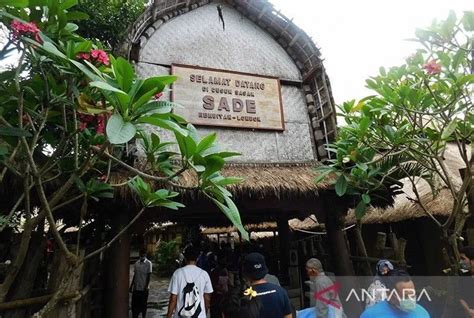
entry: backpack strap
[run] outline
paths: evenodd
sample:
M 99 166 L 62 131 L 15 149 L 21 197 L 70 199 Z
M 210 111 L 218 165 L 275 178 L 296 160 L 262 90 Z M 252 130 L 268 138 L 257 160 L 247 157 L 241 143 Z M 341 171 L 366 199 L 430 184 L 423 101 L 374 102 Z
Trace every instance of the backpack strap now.
M 182 270 L 186 283 L 190 283 L 187 278 L 186 272 L 184 267 L 183 266 Z M 205 270 L 200 269 L 199 275 L 194 279 L 194 282 L 197 282 L 198 278 L 200 278 L 200 277 L 204 271 Z

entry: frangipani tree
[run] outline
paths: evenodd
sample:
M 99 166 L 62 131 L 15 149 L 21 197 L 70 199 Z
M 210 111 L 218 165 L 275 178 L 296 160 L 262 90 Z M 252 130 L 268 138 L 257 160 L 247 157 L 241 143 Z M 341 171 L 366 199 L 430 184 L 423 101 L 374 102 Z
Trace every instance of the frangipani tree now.
M 184 205 L 177 201 L 178 193 L 169 189 L 181 187 L 176 181 L 180 174 L 188 170 L 194 171 L 198 181 L 192 189 L 202 190 L 248 239 L 248 235 L 242 226 L 238 210 L 224 186 L 238 182 L 239 178 L 223 177 L 220 173 L 226 159 L 239 154 L 220 150 L 215 133 L 199 139 L 194 127 L 172 112 L 175 104 L 160 99 L 164 90 L 177 79 L 173 76 L 161 76 L 144 79 L 139 79 L 130 63 L 122 58 L 115 58 L 104 51 L 100 43 L 86 40 L 75 33 L 78 26 L 71 21 L 85 16 L 74 11 L 77 0 L 6 0 L 1 2 L 0 22 L 10 30 L 9 40 L 0 50 L 0 61 L 13 52 L 19 52 L 18 64 L 0 74 L 0 184 L 8 178 L 20 185 L 20 191 L 11 197 L 2 197 L 2 207 L 9 206 L 0 212 L 0 231 L 8 226 L 13 216 L 25 219 L 20 246 L 6 278 L 0 286 L 0 302 L 4 302 L 25 259 L 32 233 L 46 220 L 50 231 L 72 270 L 85 261 L 99 254 L 108 247 L 150 207 L 178 209 Z M 110 174 L 121 169 L 129 171 L 133 176 L 127 184 L 139 196 L 143 207 L 123 230 L 101 248 L 83 257 L 79 256 L 79 246 L 73 251 L 67 247 L 57 227 L 57 213 L 60 209 L 79 202 L 81 209 L 71 211 L 79 221 L 78 246 L 82 222 L 88 218 L 88 203 L 92 200 L 102 200 L 113 197 L 113 185 L 110 181 Z M 135 142 L 142 143 L 146 157 L 146 169 L 140 170 L 127 163 L 126 145 Z M 158 133 L 149 133 L 153 127 L 171 131 L 175 137 L 175 149 L 161 140 Z M 40 314 L 44 314 L 54 307 L 63 291 L 59 288 Z M 150 181 L 161 186 L 157 190 L 150 185 Z M 63 288 L 68 278 L 63 276 Z
M 347 125 L 340 128 L 337 141 L 328 148 L 335 153 L 335 159 L 319 169 L 322 174 L 318 181 L 331 174 L 336 174 L 335 191 L 340 196 L 352 196 L 355 201 L 355 214 L 360 221 L 370 205 L 388 205 L 395 194 L 400 193 L 403 180 L 411 183 L 414 194 L 410 199 L 417 203 L 430 218 L 441 228 L 450 247 L 451 265 L 455 267 L 457 255 L 457 241 L 469 213 L 466 206 L 469 199 L 467 189 L 472 188 L 473 166 L 472 152 L 474 121 L 473 89 L 474 77 L 473 73 L 474 12 L 465 12 L 459 20 L 452 11 L 446 20 L 433 23 L 429 28 L 417 30 L 415 40 L 422 47 L 406 60 L 406 64 L 388 69 L 380 67 L 380 74 L 367 80 L 367 86 L 376 93 L 359 101 L 348 101 L 339 107 Z M 420 177 L 431 185 L 434 196 L 442 186 L 448 187 L 454 203 L 450 216 L 446 221 L 438 220 L 422 202 L 416 186 Z M 448 143 L 455 144 L 466 167 L 460 187 L 456 187 L 444 161 L 444 154 Z

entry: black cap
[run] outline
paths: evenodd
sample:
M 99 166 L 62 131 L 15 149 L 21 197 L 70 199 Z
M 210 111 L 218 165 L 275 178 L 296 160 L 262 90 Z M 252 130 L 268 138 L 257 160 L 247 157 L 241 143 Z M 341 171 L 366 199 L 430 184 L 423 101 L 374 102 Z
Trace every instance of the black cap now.
M 268 269 L 265 262 L 265 259 L 263 255 L 255 252 L 256 253 L 251 253 L 246 256 L 243 263 L 243 275 L 251 279 L 256 280 L 262 279 L 268 272 Z

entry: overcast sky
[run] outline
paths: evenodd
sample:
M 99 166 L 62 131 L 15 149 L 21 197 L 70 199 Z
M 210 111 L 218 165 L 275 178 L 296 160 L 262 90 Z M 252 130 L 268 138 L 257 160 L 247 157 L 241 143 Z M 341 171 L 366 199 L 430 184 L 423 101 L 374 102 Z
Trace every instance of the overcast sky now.
M 321 50 L 324 63 L 330 78 L 335 100 L 338 104 L 351 99 L 357 99 L 371 93 L 365 87 L 365 79 L 377 73 L 380 66 L 388 67 L 403 63 L 404 59 L 417 49 L 416 44 L 405 40 L 414 37 L 415 28 L 429 26 L 433 19 L 446 19 L 450 9 L 461 15 L 464 10 L 474 10 L 474 0 L 359 0 L 355 1 L 345 0 L 320 1 L 312 0 L 269 0 L 274 4 L 275 8 L 290 19 L 311 36 Z

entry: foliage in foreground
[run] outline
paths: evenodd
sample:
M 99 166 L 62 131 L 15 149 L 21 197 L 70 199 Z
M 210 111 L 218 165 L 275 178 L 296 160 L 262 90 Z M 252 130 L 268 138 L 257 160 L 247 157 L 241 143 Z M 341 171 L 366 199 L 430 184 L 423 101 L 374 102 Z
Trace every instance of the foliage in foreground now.
M 388 69 L 380 67 L 380 74 L 367 80 L 367 85 L 375 94 L 358 101 L 345 102 L 340 108 L 347 125 L 341 128 L 336 142 L 328 148 L 335 153 L 335 159 L 330 161 L 329 165 L 318 169 L 321 174 L 317 181 L 321 181 L 329 175 L 336 175 L 335 190 L 339 196 L 349 196 L 355 200 L 355 214 L 360 221 L 370 205 L 389 205 L 387 198 L 399 193 L 403 181 L 411 183 L 414 195 L 410 197 L 442 230 L 451 248 L 451 264 L 457 264 L 457 241 L 468 215 L 466 190 L 472 185 L 473 162 L 472 155 L 474 121 L 473 90 L 474 77 L 473 73 L 474 12 L 466 12 L 459 20 L 453 12 L 445 21 L 435 21 L 429 28 L 417 30 L 415 40 L 422 47 L 406 60 L 406 64 Z M 417 186 L 419 178 L 429 182 L 434 197 L 443 186 L 449 189 L 454 204 L 451 215 L 447 220 L 438 220 L 421 199 Z M 449 144 L 453 144 L 466 167 L 461 186 L 457 186 L 454 177 L 444 163 L 444 155 Z
M 9 28 L 11 37 L 0 52 L 0 61 L 17 49 L 20 54 L 18 65 L 0 74 L 0 183 L 6 191 L 6 180 L 20 188 L 2 199 L 0 231 L 6 227 L 11 219 L 23 219 L 23 228 L 20 246 L 7 276 L 0 286 L 0 303 L 5 301 L 26 258 L 31 234 L 47 220 L 49 230 L 68 262 L 70 273 L 85 261 L 99 255 L 124 233 L 147 209 L 155 207 L 177 209 L 184 207 L 177 199 L 178 193 L 173 189 L 200 190 L 249 238 L 242 226 L 237 208 L 224 186 L 238 182 L 240 178 L 224 177 L 219 173 L 228 158 L 239 154 L 220 150 L 215 133 L 199 138 L 194 127 L 172 112 L 176 104 L 160 99 L 166 87 L 177 79 L 173 76 L 160 76 L 139 80 L 130 62 L 106 53 L 100 43 L 86 40 L 77 34 L 78 25 L 72 22 L 83 16 L 75 11 L 76 0 L 53 1 L 49 0 L 5 0 L 0 8 L 0 22 Z M 128 186 L 139 196 L 143 209 L 136 211 L 130 223 L 102 247 L 83 256 L 79 253 L 82 227 L 85 223 L 90 224 L 100 211 L 89 211 L 89 203 L 101 200 L 105 206 L 113 196 L 115 187 Z M 74 251 L 67 246 L 58 227 L 58 221 L 78 228 L 77 245 Z M 133 166 L 134 158 L 125 151 L 133 144 L 138 144 L 146 156 L 141 171 Z M 60 287 L 39 315 L 44 315 L 54 307 L 72 275 L 64 275 Z M 179 184 L 179 176 L 184 172 L 194 174 L 197 181 L 194 185 L 183 186 Z M 111 175 L 124 173 L 131 176 L 127 183 L 113 184 Z M 175 138 L 171 143 L 160 139 L 160 130 L 171 131 Z

